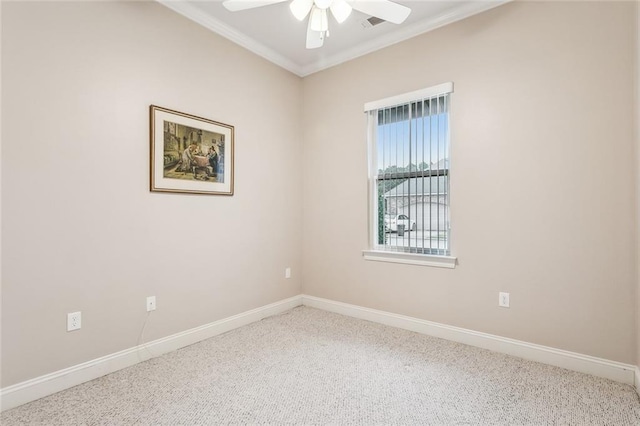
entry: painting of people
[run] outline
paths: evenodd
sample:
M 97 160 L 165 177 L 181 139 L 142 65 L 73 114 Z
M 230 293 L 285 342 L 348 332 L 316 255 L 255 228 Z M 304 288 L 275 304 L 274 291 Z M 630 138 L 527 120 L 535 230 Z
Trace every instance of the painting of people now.
M 219 193 L 218 189 L 223 189 L 225 194 L 232 193 L 233 165 L 233 126 L 228 125 L 162 108 L 151 106 L 152 190 L 175 192 L 190 192 Z M 168 186 L 163 189 L 154 186 L 155 180 L 161 181 Z M 213 184 L 208 186 L 202 186 L 206 183 Z M 189 181 L 195 185 L 189 185 Z
M 225 135 L 191 127 L 168 121 L 164 121 L 163 127 L 164 135 L 164 151 L 163 155 L 164 165 L 163 174 L 165 178 L 173 179 L 196 180 L 224 183 L 224 161 L 219 160 L 224 159 Z

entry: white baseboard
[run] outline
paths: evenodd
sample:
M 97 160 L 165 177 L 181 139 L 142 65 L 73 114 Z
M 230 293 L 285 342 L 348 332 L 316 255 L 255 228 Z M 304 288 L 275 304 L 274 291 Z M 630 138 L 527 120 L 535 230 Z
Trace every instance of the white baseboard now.
M 330 300 L 302 294 L 302 304 L 308 306 L 411 331 L 486 349 L 530 360 L 560 367 L 609 379 L 631 385 L 635 383 L 636 389 L 640 389 L 640 372 L 636 366 L 526 342 L 424 320 Z
M 100 377 L 149 359 L 184 347 L 237 328 L 286 311 L 302 304 L 302 296 L 298 295 L 284 300 L 185 331 L 80 364 L 26 381 L 4 388 L 0 390 L 1 410 L 7 410 Z
M 635 386 L 640 395 L 640 369 L 636 366 L 516 340 L 396 314 L 306 295 L 299 295 L 268 305 L 147 343 L 10 386 L 0 390 L 1 411 L 7 410 L 100 377 L 149 359 L 184 347 L 273 315 L 279 314 L 302 304 L 312 307 L 445 339 L 491 350 L 551 365 L 610 379 Z

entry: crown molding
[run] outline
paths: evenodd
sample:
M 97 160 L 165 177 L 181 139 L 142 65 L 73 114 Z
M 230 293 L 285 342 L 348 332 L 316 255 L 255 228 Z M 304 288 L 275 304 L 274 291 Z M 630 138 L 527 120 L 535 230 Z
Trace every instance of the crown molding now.
M 277 65 L 299 76 L 302 76 L 302 67 L 279 53 L 222 22 L 203 12 L 186 1 L 166 0 L 156 0 L 157 2 L 179 14 L 193 21 L 239 45 Z
M 237 30 L 203 12 L 186 1 L 166 0 L 155 0 L 160 4 L 220 35 L 277 65 L 301 77 L 309 75 L 392 45 L 452 23 L 505 4 L 514 0 L 476 1 L 472 2 L 435 16 L 433 18 L 415 23 L 383 36 L 376 38 L 352 48 L 330 56 L 307 65 L 299 64 Z
M 415 23 L 388 34 L 339 53 L 331 56 L 322 61 L 318 61 L 307 66 L 302 67 L 302 72 L 301 77 L 326 69 L 395 44 L 466 18 L 483 12 L 513 1 L 514 0 L 497 0 L 486 2 L 472 2 L 435 16 L 433 18 Z

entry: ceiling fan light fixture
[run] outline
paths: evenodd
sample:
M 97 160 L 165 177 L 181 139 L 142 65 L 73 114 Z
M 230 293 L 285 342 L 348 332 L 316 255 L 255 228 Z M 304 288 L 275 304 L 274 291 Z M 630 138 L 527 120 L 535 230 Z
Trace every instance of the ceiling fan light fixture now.
M 313 7 L 310 18 L 310 27 L 312 31 L 323 32 L 328 30 L 328 21 L 326 9 L 320 9 L 317 7 Z
M 306 48 L 311 49 L 322 47 L 325 38 L 329 36 L 328 17 L 327 9 L 330 9 L 332 14 L 338 23 L 344 22 L 350 15 L 353 10 L 390 23 L 401 24 L 406 20 L 411 12 L 410 8 L 391 0 L 222 0 L 225 8 L 232 12 L 250 9 L 281 3 L 286 1 L 290 2 L 290 9 L 297 20 L 304 21 L 307 17 L 307 33 Z
M 310 11 L 314 3 L 314 0 L 293 0 L 290 4 L 290 9 L 295 18 L 299 20 L 299 21 L 303 21 Z
M 338 23 L 343 23 L 350 15 L 352 11 L 352 7 L 344 0 L 335 0 L 330 4 L 330 9 L 334 17 Z

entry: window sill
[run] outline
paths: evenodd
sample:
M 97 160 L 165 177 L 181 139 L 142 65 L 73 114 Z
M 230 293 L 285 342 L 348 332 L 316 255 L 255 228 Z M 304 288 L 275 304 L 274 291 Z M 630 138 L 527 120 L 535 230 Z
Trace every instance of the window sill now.
M 455 268 L 457 261 L 457 257 L 418 254 L 372 250 L 363 250 L 363 256 L 365 260 L 377 261 L 425 266 L 447 268 L 451 269 Z

